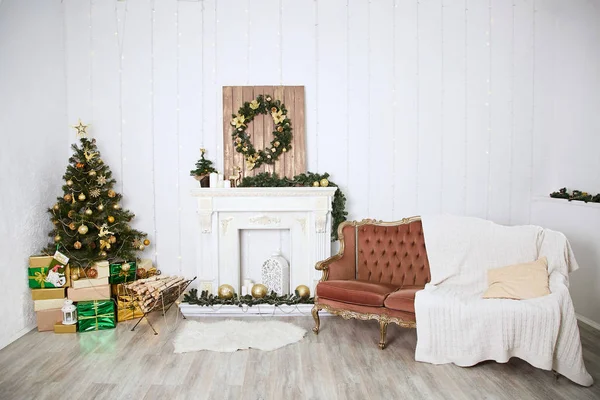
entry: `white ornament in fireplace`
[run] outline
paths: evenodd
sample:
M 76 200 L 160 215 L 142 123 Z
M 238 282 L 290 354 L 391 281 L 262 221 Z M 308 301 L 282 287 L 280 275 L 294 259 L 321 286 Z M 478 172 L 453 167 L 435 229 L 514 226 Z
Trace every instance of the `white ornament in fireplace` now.
M 300 285 L 308 285 L 314 293 L 315 282 L 320 278 L 320 273 L 314 269 L 315 263 L 329 257 L 331 253 L 331 204 L 336 188 L 295 187 L 289 188 L 200 188 L 191 190 L 198 203 L 198 222 L 197 271 L 198 281 L 203 285 L 211 285 L 213 294 L 220 284 L 230 284 L 241 294 L 240 231 L 245 230 L 290 230 L 289 277 L 282 285 L 282 293 Z
M 271 257 L 264 262 L 261 268 L 261 283 L 267 286 L 269 294 L 272 291 L 276 292 L 279 296 L 289 294 L 289 264 L 285 258 L 279 252 L 275 252 Z

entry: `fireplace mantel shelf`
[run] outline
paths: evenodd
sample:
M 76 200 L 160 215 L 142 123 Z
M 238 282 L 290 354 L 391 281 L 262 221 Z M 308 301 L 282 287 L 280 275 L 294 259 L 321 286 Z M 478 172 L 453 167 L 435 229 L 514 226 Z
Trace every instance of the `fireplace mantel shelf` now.
M 191 193 L 193 197 L 303 197 L 326 196 L 333 196 L 338 188 L 335 187 L 244 187 L 240 188 L 202 188 L 192 189 Z

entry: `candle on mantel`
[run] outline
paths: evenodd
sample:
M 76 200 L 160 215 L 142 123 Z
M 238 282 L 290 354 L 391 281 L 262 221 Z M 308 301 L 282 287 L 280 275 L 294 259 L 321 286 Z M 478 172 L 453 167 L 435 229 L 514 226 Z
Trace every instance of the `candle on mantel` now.
M 223 188 L 224 186 L 224 181 L 223 174 L 218 174 L 218 183 L 217 187 L 219 188 Z
M 210 188 L 217 188 L 218 186 L 218 174 L 214 172 L 211 172 L 209 176 L 209 184 Z
M 231 188 L 231 182 L 229 180 L 225 180 L 224 182 L 223 180 L 223 187 L 226 188 Z
M 246 286 L 242 286 L 241 291 L 242 296 L 246 296 L 248 293 Z

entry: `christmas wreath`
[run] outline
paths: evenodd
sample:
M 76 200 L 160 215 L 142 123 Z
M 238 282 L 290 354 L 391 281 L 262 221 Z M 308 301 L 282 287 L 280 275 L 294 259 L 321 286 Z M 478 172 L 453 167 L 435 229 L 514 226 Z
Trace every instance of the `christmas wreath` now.
M 286 153 L 291 147 L 292 133 L 291 122 L 287 116 L 287 110 L 284 105 L 279 100 L 275 100 L 269 95 L 259 95 L 256 99 L 250 102 L 244 102 L 243 106 L 239 109 L 237 115 L 232 114 L 231 124 L 234 128 L 232 135 L 236 151 L 243 154 L 246 161 L 248 171 L 259 167 L 263 164 L 273 164 L 279 157 L 282 153 Z M 273 137 L 268 148 L 256 150 L 250 140 L 250 135 L 246 132 L 248 124 L 252 122 L 256 115 L 270 113 L 274 123 Z

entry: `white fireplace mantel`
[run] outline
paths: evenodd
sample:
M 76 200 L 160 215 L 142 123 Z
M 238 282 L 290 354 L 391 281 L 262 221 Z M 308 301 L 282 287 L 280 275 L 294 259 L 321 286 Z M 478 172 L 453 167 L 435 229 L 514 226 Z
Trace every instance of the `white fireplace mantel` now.
M 231 284 L 239 294 L 240 288 L 240 230 L 286 229 L 290 231 L 290 293 L 300 284 L 308 285 L 314 293 L 315 281 L 320 278 L 320 273 L 314 269 L 315 263 L 330 256 L 331 252 L 331 206 L 336 187 L 297 187 L 289 188 L 271 187 L 266 188 L 200 188 L 192 190 L 192 196 L 197 198 L 198 206 L 197 211 L 198 215 L 199 237 L 197 274 L 200 282 L 200 289 L 210 289 L 214 294 L 219 284 Z

